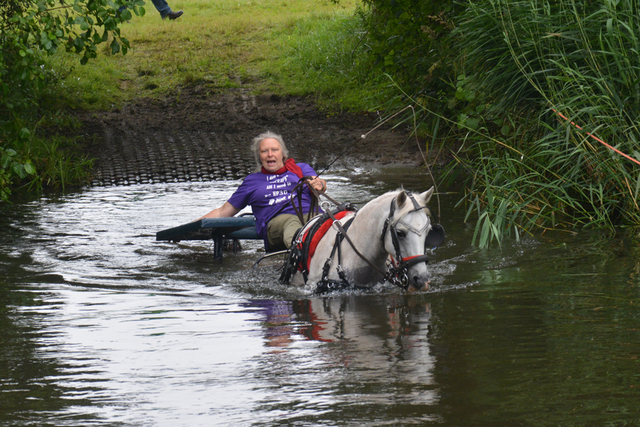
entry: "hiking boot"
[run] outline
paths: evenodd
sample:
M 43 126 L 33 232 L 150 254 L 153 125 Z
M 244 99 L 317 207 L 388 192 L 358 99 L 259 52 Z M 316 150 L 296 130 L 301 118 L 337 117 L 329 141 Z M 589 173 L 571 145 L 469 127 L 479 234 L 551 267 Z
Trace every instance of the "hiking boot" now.
M 178 18 L 183 15 L 184 12 L 181 10 L 177 11 L 172 11 L 167 14 L 163 19 L 167 17 L 171 20 L 174 20 Z

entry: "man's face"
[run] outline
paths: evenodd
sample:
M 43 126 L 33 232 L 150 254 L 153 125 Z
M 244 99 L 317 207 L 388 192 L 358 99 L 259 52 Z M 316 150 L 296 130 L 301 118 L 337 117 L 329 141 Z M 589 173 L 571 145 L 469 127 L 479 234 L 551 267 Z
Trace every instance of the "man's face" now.
M 270 138 L 266 138 L 259 143 L 259 153 L 260 161 L 265 170 L 273 173 L 280 169 L 284 166 L 284 156 L 280 144 L 276 139 Z

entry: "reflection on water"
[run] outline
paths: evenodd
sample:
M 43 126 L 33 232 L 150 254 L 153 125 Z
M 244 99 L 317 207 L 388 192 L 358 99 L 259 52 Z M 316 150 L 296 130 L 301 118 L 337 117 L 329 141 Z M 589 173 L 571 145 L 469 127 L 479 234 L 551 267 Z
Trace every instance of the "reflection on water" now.
M 426 421 L 435 419 L 433 408 L 439 401 L 432 376 L 433 362 L 426 335 L 429 322 L 429 305 L 418 298 L 407 304 L 401 296 L 388 297 L 359 295 L 295 301 L 290 303 L 259 300 L 248 303 L 263 308 L 266 345 L 273 350 L 256 371 L 258 380 L 264 381 L 270 392 L 260 403 L 260 411 L 266 411 L 270 418 L 255 425 L 270 425 L 276 413 L 278 421 L 286 425 L 336 425 L 347 419 L 364 424 L 372 423 L 371 411 L 375 410 L 379 418 L 385 418 L 384 413 L 399 413 L 407 421 Z
M 479 251 L 469 246 L 473 231 L 452 208 L 456 196 L 443 197 L 441 220 L 447 231 L 447 242 L 432 254 L 433 287 L 431 292 L 405 295 L 390 286 L 377 286 L 369 292 L 344 292 L 323 296 L 278 284 L 277 261 L 251 267 L 262 252 L 259 242 L 246 242 L 242 253 L 227 255 L 222 263 L 213 260 L 210 242 L 156 243 L 155 232 L 196 218 L 227 199 L 238 182 L 212 182 L 151 185 L 121 188 L 96 188 L 54 199 L 1 207 L 3 238 L 0 242 L 0 424 L 22 426 L 103 426 L 446 425 L 457 426 L 532 425 L 637 425 L 640 414 L 640 351 L 638 238 L 631 233 L 614 239 L 599 232 L 550 235 L 505 244 L 505 248 Z M 424 176 L 392 172 L 329 177 L 334 199 L 362 204 L 377 194 L 404 184 L 407 189 L 424 190 L 429 184 Z
M 272 390 L 259 407 L 271 415 L 279 414 L 278 421 L 288 425 L 334 425 L 346 419 L 364 424 L 371 423 L 371 412 L 374 407 L 378 417 L 384 418 L 384 413 L 399 413 L 407 421 L 426 421 L 435 419 L 433 408 L 439 401 L 432 373 L 434 361 L 430 354 L 427 333 L 429 322 L 429 304 L 417 297 L 408 302 L 398 295 L 394 297 L 368 296 L 358 295 L 296 301 L 292 303 L 274 302 L 265 307 L 265 301 L 254 301 L 249 304 L 264 307 L 265 334 L 268 346 L 273 348 L 270 357 L 262 360 L 257 376 Z

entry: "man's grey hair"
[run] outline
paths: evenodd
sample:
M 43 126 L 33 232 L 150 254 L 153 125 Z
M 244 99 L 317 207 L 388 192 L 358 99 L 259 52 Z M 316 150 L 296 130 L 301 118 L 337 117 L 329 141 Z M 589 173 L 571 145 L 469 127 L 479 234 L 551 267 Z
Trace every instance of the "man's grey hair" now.
M 283 160 L 287 161 L 288 157 L 288 150 L 283 139 L 281 135 L 275 133 L 270 131 L 265 131 L 267 132 L 262 133 L 253 139 L 252 148 L 255 158 L 258 169 L 259 171 L 262 166 L 260 159 L 260 153 L 259 146 L 262 141 L 266 139 L 270 138 L 274 139 L 278 141 L 281 147 L 283 155 Z

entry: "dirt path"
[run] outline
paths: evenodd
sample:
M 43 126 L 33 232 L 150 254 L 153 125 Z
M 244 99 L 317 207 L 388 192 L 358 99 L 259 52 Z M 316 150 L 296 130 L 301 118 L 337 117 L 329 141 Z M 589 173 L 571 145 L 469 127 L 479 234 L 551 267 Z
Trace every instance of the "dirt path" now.
M 338 155 L 349 149 L 337 162 L 336 166 L 348 167 L 390 164 L 418 165 L 424 162 L 414 137 L 409 139 L 407 131 L 388 131 L 389 127 L 378 129 L 362 140 L 360 136 L 370 131 L 377 123 L 375 114 L 329 114 L 318 109 L 310 99 L 297 97 L 252 96 L 237 92 L 210 94 L 203 88 L 184 88 L 180 94 L 160 101 L 144 99 L 134 102 L 117 111 L 82 114 L 83 125 L 82 132 L 96 141 L 89 147 L 90 154 L 97 159 L 93 185 L 125 185 L 137 183 L 193 181 L 244 177 L 256 167 L 248 146 L 255 135 L 267 130 L 282 134 L 292 157 L 311 164 L 320 171 Z

